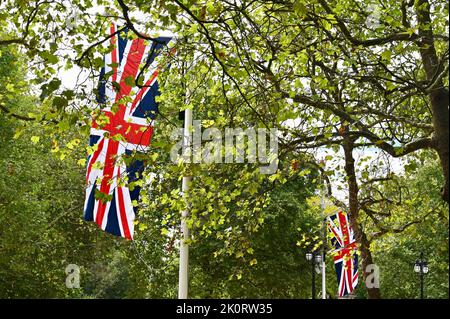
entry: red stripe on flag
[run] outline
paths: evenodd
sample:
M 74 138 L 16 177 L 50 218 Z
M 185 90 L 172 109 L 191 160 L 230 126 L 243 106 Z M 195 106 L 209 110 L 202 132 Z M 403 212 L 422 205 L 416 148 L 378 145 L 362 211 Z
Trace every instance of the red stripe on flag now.
M 115 161 L 114 157 L 117 153 L 119 143 L 110 139 L 108 144 L 107 153 L 104 166 L 103 175 L 100 188 L 100 192 L 107 195 L 109 194 L 110 186 L 109 182 L 113 177 Z M 106 203 L 100 200 L 96 217 L 96 223 L 101 227 L 106 207 Z
M 339 221 L 341 228 L 340 226 L 342 233 L 342 238 L 343 246 L 345 246 L 350 243 L 350 235 L 348 229 L 348 225 L 347 220 L 345 215 L 341 210 L 338 214 Z
M 353 290 L 353 284 L 352 286 L 353 278 L 353 266 L 352 268 L 353 260 L 351 254 L 349 254 L 349 255 L 346 262 L 345 260 L 346 266 L 346 280 L 348 288 L 348 292 L 351 293 Z
M 102 115 L 106 115 L 109 119 L 109 123 L 100 127 L 94 120 L 92 124 L 92 128 L 97 129 L 101 129 L 109 132 L 110 138 L 118 134 L 124 137 L 127 142 L 134 144 L 139 144 L 143 146 L 148 146 L 150 142 L 153 132 L 153 126 L 145 126 L 138 124 L 130 122 L 126 122 L 122 121 L 120 124 L 116 122 L 116 117 L 117 113 L 113 114 L 108 111 L 102 111 Z
M 120 81 L 120 91 L 116 96 L 115 102 L 119 101 L 122 97 L 127 96 L 130 94 L 132 87 L 125 84 L 125 79 L 130 77 L 134 80 L 138 72 L 145 49 L 144 40 L 142 39 L 136 39 L 132 41 L 130 49 L 126 58 L 126 63 L 123 70 Z M 121 104 L 117 113 L 115 114 L 116 118 L 123 120 L 125 113 L 125 105 Z
M 344 295 L 345 287 L 345 274 L 343 270 L 343 268 L 341 271 L 340 286 L 339 296 L 342 297 Z
M 125 207 L 123 195 L 122 187 L 117 187 L 118 200 L 119 206 L 120 216 L 122 224 L 125 239 L 132 239 L 131 236 L 128 224 L 128 222 Z

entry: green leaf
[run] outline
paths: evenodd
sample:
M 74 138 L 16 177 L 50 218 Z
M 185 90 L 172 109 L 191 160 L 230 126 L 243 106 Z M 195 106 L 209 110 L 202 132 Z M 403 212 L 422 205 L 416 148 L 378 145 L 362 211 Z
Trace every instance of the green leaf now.
M 389 61 L 391 60 L 392 52 L 390 50 L 386 50 L 382 52 L 380 56 L 381 56 L 382 60 Z
M 112 84 L 115 90 L 118 92 L 120 91 L 121 87 L 119 83 L 115 81 L 113 81 Z
M 128 86 L 134 86 L 135 84 L 135 80 L 133 76 L 129 76 L 124 79 L 124 83 Z
M 325 20 L 320 21 L 322 22 L 322 26 L 323 26 L 325 30 L 330 31 L 332 29 L 332 25 L 329 21 Z
M 302 17 L 306 16 L 307 12 L 307 9 L 302 0 L 296 0 L 293 5 L 293 8 L 296 13 L 301 17 Z
M 51 64 L 55 64 L 58 63 L 59 60 L 57 56 L 47 51 L 43 51 L 41 54 L 41 57 L 47 62 Z
M 52 105 L 58 109 L 58 110 L 62 110 L 69 105 L 67 99 L 59 96 L 55 96 L 53 99 Z
M 61 81 L 59 79 L 55 78 L 48 83 L 47 88 L 48 93 L 51 93 L 55 91 L 60 87 L 61 83 Z

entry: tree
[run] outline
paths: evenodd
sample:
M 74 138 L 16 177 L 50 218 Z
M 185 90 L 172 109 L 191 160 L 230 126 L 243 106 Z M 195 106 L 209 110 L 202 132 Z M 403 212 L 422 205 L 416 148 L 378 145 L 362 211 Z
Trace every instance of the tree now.
M 108 239 L 98 233 L 96 228 L 81 222 L 80 215 L 83 209 L 83 200 L 84 169 L 76 164 L 82 150 L 79 130 L 74 127 L 67 136 L 56 141 L 43 125 L 33 122 L 26 126 L 8 114 L 0 113 L 0 170 L 2 174 L 0 181 L 0 296 L 4 298 L 35 298 L 80 297 L 84 295 L 81 289 L 68 289 L 65 284 L 66 276 L 65 269 L 70 264 L 79 265 L 81 273 L 81 285 L 86 282 L 91 271 L 88 266 L 94 262 L 106 263 L 112 248 Z M 0 81 L 15 83 L 15 87 L 23 92 L 22 94 L 6 94 L 1 101 L 7 108 L 13 107 L 24 115 L 34 109 L 39 100 L 26 92 L 23 56 L 0 49 Z M 58 150 L 59 146 L 65 145 L 67 150 Z M 72 154 L 66 153 L 71 149 Z
M 442 182 L 442 176 L 439 171 L 439 164 L 438 159 L 434 158 L 424 165 L 418 165 L 407 176 L 397 176 L 388 181 L 382 181 L 382 188 L 378 190 L 373 190 L 365 194 L 372 196 L 386 196 L 384 200 L 380 201 L 374 200 L 370 210 L 380 210 L 384 214 L 381 218 L 374 216 L 372 212 L 368 214 L 369 218 L 363 223 L 367 229 L 372 250 L 380 270 L 380 282 L 385 298 L 419 298 L 419 278 L 413 274 L 412 266 L 422 251 L 429 261 L 430 271 L 426 278 L 426 298 L 447 298 L 448 294 L 448 227 L 448 207 L 441 202 L 439 186 Z
M 448 203 L 448 90 L 445 84 L 448 64 L 448 47 L 446 43 L 445 27 L 447 4 L 434 2 L 433 9 L 427 1 L 411 2 L 388 2 L 378 7 L 380 26 L 375 28 L 367 27 L 366 22 L 371 13 L 356 1 L 327 3 L 323 1 L 305 3 L 301 1 L 227 2 L 217 7 L 210 2 L 190 2 L 174 1 L 177 7 L 166 5 L 167 14 L 185 13 L 183 17 L 175 21 L 182 35 L 190 34 L 197 50 L 206 56 L 204 60 L 213 62 L 218 67 L 218 73 L 208 72 L 212 77 L 220 78 L 227 85 L 223 91 L 238 97 L 235 108 L 248 107 L 247 120 L 249 116 L 265 127 L 281 127 L 288 135 L 283 147 L 288 149 L 316 148 L 321 146 L 342 145 L 344 150 L 349 193 L 349 211 L 356 236 L 361 245 L 363 268 L 372 262 L 370 250 L 365 240 L 366 236 L 357 223 L 359 215 L 358 195 L 359 189 L 354 170 L 353 150 L 362 146 L 378 147 L 396 158 L 424 148 L 432 148 L 439 154 L 445 179 L 442 196 Z M 301 123 L 294 128 L 281 125 L 287 119 L 299 119 Z M 378 289 L 373 289 L 369 296 L 379 298 Z M 342 18 L 350 7 L 353 15 Z M 413 17 L 417 18 L 417 25 L 411 25 Z

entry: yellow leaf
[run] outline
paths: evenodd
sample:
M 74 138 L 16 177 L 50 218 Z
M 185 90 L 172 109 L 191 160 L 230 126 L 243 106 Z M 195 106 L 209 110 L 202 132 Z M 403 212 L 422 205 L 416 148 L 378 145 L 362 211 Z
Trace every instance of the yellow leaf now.
M 17 139 L 23 134 L 23 130 L 17 130 L 14 135 L 13 138 L 13 139 Z
M 77 165 L 81 166 L 85 166 L 86 164 L 86 160 L 85 158 L 81 158 L 83 159 L 80 159 L 77 161 Z

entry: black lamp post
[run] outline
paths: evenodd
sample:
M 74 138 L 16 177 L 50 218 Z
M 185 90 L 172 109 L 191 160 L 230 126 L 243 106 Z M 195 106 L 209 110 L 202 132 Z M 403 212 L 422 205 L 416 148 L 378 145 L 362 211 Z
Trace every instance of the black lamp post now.
M 307 252 L 306 255 L 306 260 L 310 261 L 311 263 L 312 283 L 312 299 L 315 299 L 316 295 L 315 278 L 315 264 L 319 264 L 320 265 L 322 261 L 322 255 L 319 253 L 315 254 L 315 255 L 311 252 Z
M 420 255 L 420 259 L 417 259 L 414 265 L 414 271 L 420 275 L 420 298 L 424 300 L 424 275 L 428 273 L 429 269 L 428 267 L 428 263 L 424 258 L 423 251 Z

